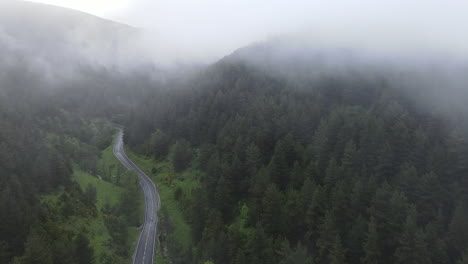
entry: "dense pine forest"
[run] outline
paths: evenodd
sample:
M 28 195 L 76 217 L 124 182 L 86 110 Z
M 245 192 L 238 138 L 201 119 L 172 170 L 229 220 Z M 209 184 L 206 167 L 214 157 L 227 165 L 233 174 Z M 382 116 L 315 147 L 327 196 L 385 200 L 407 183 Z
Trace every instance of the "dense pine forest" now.
M 402 79 L 393 79 L 391 72 L 369 73 L 359 70 L 345 74 L 327 73 L 297 80 L 266 69 L 236 54 L 217 63 L 197 77 L 166 91 L 158 92 L 133 109 L 129 118 L 127 141 L 138 151 L 159 160 L 169 157 L 178 178 L 186 170 L 191 171 L 200 183 L 199 187 L 178 192 L 177 196 L 192 198 L 179 203 L 191 228 L 192 248 L 182 253 L 175 245 L 171 253 L 175 263 L 283 263 L 461 263 L 467 260 L 468 234 L 467 130 L 463 119 L 449 119 L 433 104 L 422 105 L 420 95 L 431 91 L 421 86 L 403 90 Z M 318 65 L 305 70 L 312 72 L 324 70 Z

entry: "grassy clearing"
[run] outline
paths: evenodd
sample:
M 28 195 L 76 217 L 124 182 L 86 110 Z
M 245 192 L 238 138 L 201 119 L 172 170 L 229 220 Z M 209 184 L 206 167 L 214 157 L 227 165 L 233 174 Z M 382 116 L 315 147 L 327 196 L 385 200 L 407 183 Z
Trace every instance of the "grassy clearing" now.
M 95 252 L 96 263 L 99 263 L 99 256 L 106 250 L 105 243 L 111 238 L 105 225 L 103 216 L 101 209 L 106 202 L 113 206 L 115 206 L 118 202 L 119 197 L 122 193 L 123 189 L 111 183 L 106 182 L 76 168 L 75 167 L 73 176 L 76 181 L 84 191 L 89 184 L 96 188 L 97 200 L 96 204 L 97 208 L 97 217 L 87 221 L 90 237 L 90 243 Z
M 115 175 L 120 174 L 126 170 L 121 164 L 120 162 L 115 156 L 113 152 L 113 141 L 107 148 L 102 151 L 102 154 L 100 159 L 98 160 L 97 165 L 99 173 L 99 176 L 108 181 L 110 180 L 113 175 Z M 114 138 L 115 138 L 117 134 L 118 133 L 114 134 Z
M 182 205 L 175 198 L 174 194 L 176 189 L 180 188 L 187 199 L 190 199 L 192 190 L 200 184 L 196 179 L 195 172 L 189 169 L 181 173 L 175 173 L 172 168 L 171 164 L 167 160 L 163 161 L 154 161 L 153 159 L 134 153 L 126 148 L 126 152 L 132 161 L 140 167 L 156 184 L 161 200 L 161 208 L 159 212 L 160 216 L 167 219 L 171 227 L 168 236 L 168 241 L 180 247 L 185 250 L 190 250 L 192 240 L 190 226 L 184 219 Z M 161 254 L 157 254 L 156 263 L 162 264 L 167 262 Z
M 82 190 L 85 190 L 89 184 L 95 187 L 97 191 L 97 209 L 101 210 L 103 206 L 107 203 L 111 206 L 116 206 L 118 202 L 119 198 L 122 193 L 123 189 L 120 187 L 108 182 L 101 180 L 96 177 L 82 171 L 76 168 L 74 170 L 74 178 L 80 186 Z

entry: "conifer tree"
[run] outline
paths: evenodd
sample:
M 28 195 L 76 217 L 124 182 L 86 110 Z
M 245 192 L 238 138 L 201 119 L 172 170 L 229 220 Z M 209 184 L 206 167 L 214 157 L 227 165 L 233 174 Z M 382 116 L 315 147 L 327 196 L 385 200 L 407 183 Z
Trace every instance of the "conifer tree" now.
M 380 251 L 378 245 L 379 241 L 376 223 L 374 218 L 372 216 L 371 218 L 368 227 L 367 237 L 365 241 L 364 248 L 365 255 L 362 261 L 365 264 L 378 264 L 381 257 Z

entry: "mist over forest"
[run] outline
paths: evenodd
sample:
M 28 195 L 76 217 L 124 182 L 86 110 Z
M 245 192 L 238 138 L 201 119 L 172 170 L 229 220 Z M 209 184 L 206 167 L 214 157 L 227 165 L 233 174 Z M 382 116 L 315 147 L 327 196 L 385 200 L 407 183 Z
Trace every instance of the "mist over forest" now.
M 338 30 L 340 22 L 318 31 L 302 30 L 292 21 L 281 29 L 299 28 L 264 38 L 255 24 L 245 39 L 233 31 L 231 39 L 202 38 L 210 33 L 195 35 L 192 25 L 186 25 L 187 37 L 173 24 L 172 32 L 148 30 L 62 7 L 22 1 L 3 1 L 0 5 L 0 263 L 28 264 L 33 263 L 151 263 L 139 255 L 140 239 L 148 226 L 155 225 L 154 263 L 234 264 L 401 263 L 468 263 L 468 66 L 464 37 L 457 38 L 457 12 L 439 23 L 428 19 L 432 28 L 421 28 L 421 40 L 409 34 L 416 26 L 406 29 L 396 23 L 403 33 L 384 35 L 370 25 L 367 34 L 349 29 Z M 140 172 L 127 166 L 117 155 L 115 145 L 122 127 L 125 154 L 154 185 L 160 203 L 154 213 L 157 219 L 148 219 L 148 198 Z M 250 44 L 239 46 L 230 52 L 219 53 L 248 40 Z M 170 45 L 176 39 L 185 43 Z M 250 41 L 251 34 L 259 39 Z M 357 20 L 354 29 L 361 27 Z

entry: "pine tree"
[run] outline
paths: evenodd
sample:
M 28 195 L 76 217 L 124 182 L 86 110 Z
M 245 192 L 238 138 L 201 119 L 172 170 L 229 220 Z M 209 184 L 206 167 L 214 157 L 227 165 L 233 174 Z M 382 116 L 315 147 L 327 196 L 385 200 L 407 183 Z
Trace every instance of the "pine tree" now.
M 394 252 L 394 251 L 398 245 L 398 236 L 402 226 L 405 221 L 407 205 L 405 196 L 397 191 L 392 191 L 390 186 L 388 183 L 384 183 L 377 191 L 369 209 L 369 213 L 375 220 L 377 228 L 377 232 L 379 235 L 379 247 L 381 253 L 388 252 Z M 384 263 L 390 263 L 391 258 L 383 259 Z
M 20 263 L 48 264 L 52 264 L 53 262 L 52 253 L 50 248 L 50 244 L 40 227 L 39 230 L 32 229 L 28 237 L 27 241 L 25 245 L 25 251 L 24 255 L 20 259 Z
M 214 202 L 215 204 L 217 209 L 221 212 L 222 212 L 223 218 L 226 219 L 230 216 L 230 204 L 232 203 L 233 199 L 233 188 L 232 183 L 228 181 L 224 175 L 222 175 L 219 179 L 216 189 L 214 197 L 215 198 Z
M 171 159 L 174 169 L 179 172 L 185 169 L 189 164 L 192 158 L 192 151 L 188 142 L 184 140 L 180 140 L 182 141 L 178 141 L 172 146 L 171 155 Z
M 433 219 L 437 216 L 438 212 L 438 208 L 440 208 L 441 204 L 444 200 L 444 191 L 441 186 L 438 176 L 433 173 L 427 173 L 421 177 L 416 185 L 416 193 L 417 197 L 416 206 L 418 213 L 418 222 L 421 223 L 426 224 L 429 219 Z
M 302 167 L 301 166 L 298 161 L 295 161 L 294 164 L 293 168 L 290 172 L 289 186 L 291 186 L 294 188 L 300 188 L 304 182 L 303 171 Z
M 346 174 L 350 174 L 354 173 L 358 165 L 357 163 L 358 157 L 358 153 L 357 148 L 355 143 L 351 140 L 352 141 L 348 141 L 345 147 L 342 160 L 341 159 L 341 164 L 344 169 Z
M 154 159 L 159 159 L 167 155 L 169 150 L 170 141 L 168 136 L 162 131 L 158 129 L 150 136 L 148 147 L 151 148 L 147 151 L 150 153 L 156 158 Z
M 407 163 L 404 163 L 401 167 L 397 178 L 399 187 L 405 194 L 408 198 L 408 202 L 414 203 L 417 199 L 417 194 L 416 189 L 418 186 L 419 176 L 418 178 L 418 173 L 415 167 Z
M 269 165 L 271 176 L 272 181 L 275 183 L 282 189 L 286 187 L 288 180 L 288 166 L 286 158 L 286 154 L 284 149 L 280 147 L 276 147 L 278 148 L 275 148 L 275 153 L 272 158 Z
M 381 254 L 378 245 L 379 241 L 376 223 L 374 218 L 372 216 L 368 225 L 368 231 L 364 246 L 365 256 L 362 260 L 362 263 L 367 264 L 378 264 L 381 257 Z
M 428 249 L 431 256 L 430 258 L 433 264 L 445 264 L 449 263 L 449 259 L 450 259 L 447 253 L 447 244 L 445 240 L 445 239 L 440 238 L 435 240 L 437 242 L 433 243 L 428 242 Z
M 379 151 L 380 152 L 378 157 L 376 171 L 376 176 L 378 180 L 378 182 L 382 182 L 387 181 L 392 177 L 395 171 L 395 167 L 399 167 L 394 163 L 395 159 L 394 154 L 391 147 L 387 142 Z
M 246 263 L 267 264 L 274 263 L 274 253 L 272 249 L 273 245 L 271 238 L 266 234 L 261 224 L 256 224 L 254 239 L 252 240 L 252 244 L 246 247 L 250 249 L 249 254 L 249 259 L 251 260 Z
M 312 202 L 316 185 L 311 179 L 307 178 L 304 180 L 304 184 L 303 182 L 301 190 L 303 200 L 304 210 L 305 212 L 307 209 L 307 208 Z
M 312 180 L 310 181 L 316 182 L 318 179 L 316 163 L 314 161 L 310 161 L 304 171 L 304 178 L 307 179 Z
M 324 180 L 324 187 L 328 190 L 330 190 L 340 179 L 342 175 L 341 169 L 338 165 L 336 159 L 332 158 L 329 162 L 326 170 L 326 174 Z
M 307 227 L 307 231 L 305 234 L 305 239 L 307 240 L 311 239 L 315 242 L 318 236 L 318 232 L 320 224 L 320 220 L 325 213 L 326 203 L 326 194 L 322 186 L 318 185 L 315 189 L 312 199 L 312 201 L 309 205 L 306 212 L 306 218 L 305 223 Z M 316 245 L 311 245 L 314 246 Z
M 262 222 L 264 225 L 267 232 L 271 234 L 277 234 L 275 235 L 281 234 L 284 227 L 285 222 L 283 220 L 284 215 L 282 210 L 283 204 L 283 198 L 281 193 L 274 184 L 270 184 L 266 189 L 262 203 Z
M 233 264 L 242 264 L 247 263 L 247 260 L 243 249 L 238 249 L 234 260 Z
M 456 264 L 468 264 L 468 250 L 465 250 L 464 254 L 463 254 L 461 259 L 459 261 L 458 260 Z
M 468 215 L 465 204 L 460 202 L 456 207 L 453 214 L 449 227 L 448 239 L 452 247 L 460 254 L 468 247 Z
M 9 246 L 8 246 L 7 242 L 3 241 L 0 241 L 0 263 L 8 263 L 8 262 L 10 258 Z M 1 210 L 1 206 L 0 208 Z
M 299 242 L 294 250 L 289 249 L 289 242 L 288 245 L 288 249 L 284 250 L 282 255 L 283 257 L 281 261 L 278 263 L 283 264 L 312 264 L 312 261 L 310 257 L 307 252 L 307 249 Z
M 262 163 L 262 159 L 261 155 L 260 150 L 255 144 L 249 144 L 246 150 L 246 163 L 247 169 L 250 174 L 250 175 L 254 175 L 260 167 Z
M 338 234 L 335 237 L 334 244 L 329 256 L 329 263 L 332 264 L 345 264 L 346 262 L 346 250 L 343 248 L 340 237 Z
M 287 237 L 295 241 L 302 238 L 305 227 L 304 211 L 303 210 L 304 206 L 302 202 L 303 202 L 302 193 L 292 188 L 288 188 L 285 195 L 285 208 L 282 212 L 285 214 L 284 219 L 286 219 L 286 226 L 285 230 L 286 230 Z
M 343 240 L 343 246 L 347 251 L 347 261 L 350 263 L 362 263 L 361 260 L 365 254 L 363 246 L 365 243 L 368 227 L 368 222 L 362 215 L 358 215 L 360 216 L 354 217 L 353 223 L 350 228 L 350 229 L 343 233 L 346 235 Z
M 418 264 L 431 263 L 429 253 L 427 250 L 427 246 L 425 241 L 424 234 L 421 230 L 418 230 L 416 222 L 416 210 L 413 206 L 409 211 L 403 232 L 400 237 L 399 241 L 400 245 L 395 252 L 395 263 Z
M 325 214 L 322 222 L 319 227 L 319 236 L 316 243 L 318 250 L 318 254 L 317 263 L 326 263 L 330 261 L 330 255 L 334 248 L 336 243 L 336 239 L 338 235 L 338 232 L 335 223 L 335 217 L 331 211 L 330 211 Z
M 94 250 L 90 247 L 89 243 L 89 239 L 81 233 L 76 237 L 75 241 L 76 249 L 75 247 L 76 253 L 76 255 L 78 259 L 78 264 L 90 264 L 94 263 Z

